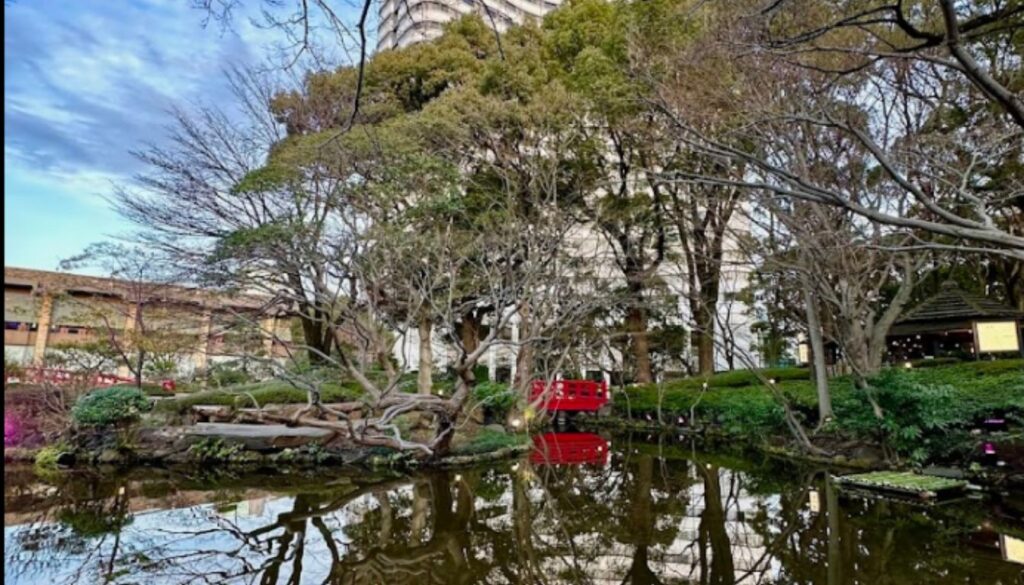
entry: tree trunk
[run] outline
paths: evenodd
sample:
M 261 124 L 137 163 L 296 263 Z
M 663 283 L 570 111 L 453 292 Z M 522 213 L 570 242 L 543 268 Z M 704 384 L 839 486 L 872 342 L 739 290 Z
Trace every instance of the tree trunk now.
M 801 283 L 803 291 L 805 310 L 812 361 L 812 367 L 818 399 L 819 424 L 823 423 L 834 416 L 825 362 L 825 351 L 820 318 L 816 301 L 809 275 L 801 270 Z
M 516 358 L 516 370 L 513 382 L 515 389 L 520 396 L 528 399 L 534 372 L 534 356 L 532 344 L 522 344 L 522 339 L 528 339 L 530 335 L 530 317 L 528 308 L 524 306 L 520 311 L 519 332 L 518 340 L 521 344 L 518 347 Z
M 635 382 L 642 384 L 651 383 L 653 379 L 649 345 L 647 335 L 647 316 L 644 307 L 634 306 L 627 311 L 627 328 L 632 344 L 635 363 Z
M 432 393 L 432 370 L 433 366 L 432 343 L 432 329 L 433 323 L 429 316 L 424 316 L 420 318 L 418 325 L 419 343 L 419 358 L 417 382 L 418 386 L 418 393 L 428 395 Z
M 303 341 L 307 348 L 307 354 L 311 365 L 320 365 L 326 362 L 325 356 L 329 356 L 333 345 L 333 336 L 330 329 L 312 317 L 305 313 L 300 313 L 299 318 L 303 333 Z
M 631 535 L 634 548 L 632 562 L 623 583 L 659 583 L 658 577 L 650 566 L 650 548 L 655 538 L 654 534 L 657 522 L 657 515 L 654 510 L 654 457 L 649 455 L 642 455 L 637 462 L 636 483 L 631 509 L 630 519 L 633 530 Z
M 698 528 L 698 538 L 701 548 L 702 568 L 706 569 L 702 576 L 702 582 L 721 585 L 732 585 L 736 577 L 732 547 L 726 527 L 726 513 L 723 507 L 721 485 L 718 466 L 697 465 L 703 481 L 704 509 L 701 513 Z M 710 555 L 710 566 L 706 560 Z
M 698 357 L 698 371 L 700 375 L 705 376 L 712 375 L 715 370 L 715 341 L 720 285 L 720 269 L 707 261 L 694 261 L 690 269 L 694 270 L 696 278 L 691 281 L 691 286 L 700 290 L 691 290 L 689 297 L 690 307 L 695 326 L 694 334 Z M 717 262 L 721 262 L 719 254 Z
M 696 317 L 697 330 L 695 332 L 698 357 L 698 373 L 703 376 L 712 375 L 715 370 L 714 340 L 715 336 L 715 320 L 713 314 L 708 312 L 709 310 L 714 311 L 714 307 L 708 307 L 705 305 Z
M 146 355 L 143 345 L 145 326 L 143 319 L 143 313 L 144 307 L 142 303 L 137 303 L 134 312 L 133 334 L 135 337 L 137 349 L 137 360 L 134 371 L 135 386 L 141 390 L 143 383 L 143 373 Z
M 458 330 L 463 349 L 466 355 L 472 354 L 479 346 L 480 322 L 480 318 L 473 311 L 466 314 L 458 324 Z

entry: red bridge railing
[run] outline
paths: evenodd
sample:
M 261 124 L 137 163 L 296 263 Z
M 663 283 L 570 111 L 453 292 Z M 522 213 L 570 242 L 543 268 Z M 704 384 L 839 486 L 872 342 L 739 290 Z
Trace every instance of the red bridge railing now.
M 538 380 L 533 382 L 531 390 L 531 402 L 541 401 L 540 407 L 549 411 L 597 411 L 607 404 L 609 399 L 607 383 L 603 382 L 596 382 L 588 380 L 558 380 L 551 382 L 549 389 L 547 381 Z
M 546 433 L 533 437 L 534 448 L 530 455 L 530 461 L 535 464 L 564 465 L 573 465 L 588 464 L 603 465 L 608 462 L 610 445 L 607 441 L 598 435 L 590 433 Z
M 84 382 L 93 387 L 105 387 L 120 384 L 132 384 L 136 381 L 132 378 L 121 377 L 113 374 L 99 373 L 90 374 L 60 369 L 34 367 L 25 369 L 17 374 L 5 372 L 5 384 L 18 383 L 39 384 L 48 383 L 58 385 L 69 384 L 75 382 Z M 175 385 L 173 380 L 165 380 L 160 384 L 166 391 L 174 391 Z

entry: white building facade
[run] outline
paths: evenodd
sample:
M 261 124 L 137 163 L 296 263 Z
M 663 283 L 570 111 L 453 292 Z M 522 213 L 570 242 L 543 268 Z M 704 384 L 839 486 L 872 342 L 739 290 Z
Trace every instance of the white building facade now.
M 530 20 L 538 20 L 561 4 L 561 0 L 382 0 L 378 13 L 379 19 L 377 41 L 377 51 L 402 48 L 412 44 L 437 38 L 442 32 L 444 25 L 466 14 L 475 13 L 500 33 L 512 26 L 522 24 Z

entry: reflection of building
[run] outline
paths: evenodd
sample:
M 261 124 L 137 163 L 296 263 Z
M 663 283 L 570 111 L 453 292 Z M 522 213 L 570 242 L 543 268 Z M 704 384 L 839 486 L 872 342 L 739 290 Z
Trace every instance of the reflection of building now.
M 61 347 L 71 347 L 97 341 L 100 335 L 118 337 L 130 334 L 136 327 L 135 311 L 141 306 L 148 331 L 174 331 L 183 341 L 176 349 L 183 370 L 203 369 L 210 363 L 234 359 L 243 348 L 281 355 L 284 348 L 268 335 L 257 333 L 262 339 L 253 339 L 242 331 L 259 328 L 260 332 L 274 331 L 280 341 L 290 340 L 290 323 L 265 310 L 261 299 L 248 296 L 228 296 L 188 287 L 134 282 L 70 274 L 5 267 L 4 292 L 5 331 L 4 340 L 5 356 L 26 365 L 42 365 L 46 356 L 59 353 Z
M 890 360 L 896 362 L 925 358 L 952 357 L 973 359 L 983 354 L 1021 353 L 1021 327 L 1024 323 L 1024 313 L 987 297 L 966 292 L 952 282 L 943 283 L 940 291 L 903 315 L 894 325 L 887 340 Z
M 518 24 L 522 24 L 530 20 L 539 20 L 547 13 L 560 5 L 562 0 L 383 0 L 378 10 L 379 19 L 377 51 L 400 48 L 416 43 L 437 38 L 442 32 L 444 25 L 467 14 L 476 13 L 489 25 L 501 31 Z

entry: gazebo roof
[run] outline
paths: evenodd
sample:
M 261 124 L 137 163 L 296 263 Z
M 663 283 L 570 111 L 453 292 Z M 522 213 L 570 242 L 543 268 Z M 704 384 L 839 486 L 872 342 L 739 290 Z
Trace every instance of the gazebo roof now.
M 895 324 L 918 324 L 926 322 L 953 321 L 961 321 L 979 319 L 997 319 L 1001 318 L 1018 319 L 1024 317 L 1024 312 L 984 296 L 967 292 L 961 289 L 952 280 L 942 284 L 940 292 L 927 299 L 903 315 Z

